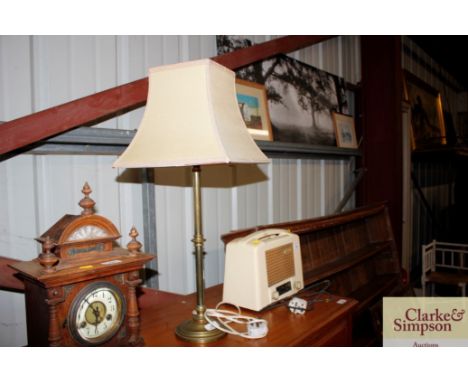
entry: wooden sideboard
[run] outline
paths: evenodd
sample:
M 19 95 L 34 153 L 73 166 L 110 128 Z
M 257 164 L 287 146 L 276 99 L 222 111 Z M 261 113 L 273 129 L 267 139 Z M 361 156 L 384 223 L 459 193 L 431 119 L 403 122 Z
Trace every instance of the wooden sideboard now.
M 379 203 L 339 214 L 304 220 L 253 227 L 228 233 L 221 237 L 225 244 L 232 240 L 263 229 L 274 228 L 286 229 L 299 235 L 300 240 L 305 286 L 325 280 L 330 282 L 329 292 L 338 295 L 357 300 L 358 304 L 353 314 L 353 346 L 379 346 L 382 340 L 381 327 L 381 311 L 382 297 L 401 295 L 404 291 L 401 279 L 400 264 L 386 205 Z
M 344 305 L 336 302 L 342 298 L 334 295 L 327 295 L 330 301 L 322 301 L 314 303 L 314 308 L 303 315 L 297 315 L 290 312 L 286 306 L 282 305 L 260 313 L 247 310 L 242 310 L 243 314 L 262 318 L 268 321 L 269 331 L 268 335 L 264 338 L 253 340 L 231 335 L 227 335 L 218 341 L 208 344 L 208 346 L 266 346 L 270 347 L 279 346 L 351 346 L 352 336 L 352 313 L 357 304 L 355 300 L 346 297 Z M 178 324 L 191 317 L 191 312 L 196 303 L 195 294 L 189 295 L 179 295 L 143 288 L 139 297 L 141 326 L 141 333 L 145 342 L 145 346 L 199 346 L 178 339 L 175 334 L 175 329 Z M 207 308 L 213 308 L 222 298 L 222 285 L 206 289 L 205 299 Z
M 280 306 L 262 313 L 245 310 L 241 312 L 247 315 L 264 318 L 268 321 L 269 333 L 265 338 L 254 340 L 228 335 L 216 342 L 209 344 L 209 346 L 341 346 L 351 346 L 352 336 L 352 317 L 358 303 L 353 298 L 346 298 L 346 304 L 336 304 L 340 297 L 333 295 L 328 295 L 330 302 L 318 302 L 314 304 L 314 309 L 302 315 L 297 315 L 290 312 L 286 306 Z M 138 302 L 140 309 L 141 333 L 147 346 L 173 347 L 178 346 L 198 346 L 178 339 L 175 335 L 175 329 L 178 324 L 191 317 L 191 312 L 196 303 L 195 294 L 189 295 L 182 295 L 146 288 L 139 288 Z M 5 266 L 13 260 L 4 258 L 5 262 L 0 261 L 0 265 L 7 270 L 1 286 L 9 290 L 20 291 L 25 290 L 22 282 L 14 277 L 12 269 Z M 222 299 L 222 284 L 206 290 L 205 299 L 207 307 L 212 308 Z

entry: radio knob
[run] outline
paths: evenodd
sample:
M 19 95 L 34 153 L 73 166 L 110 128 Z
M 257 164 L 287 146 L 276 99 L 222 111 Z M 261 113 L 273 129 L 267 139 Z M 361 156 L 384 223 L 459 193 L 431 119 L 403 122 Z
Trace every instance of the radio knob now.
M 273 301 L 274 300 L 278 300 L 280 296 L 278 291 L 274 291 L 272 294 Z
M 294 286 L 296 290 L 300 290 L 302 287 L 302 283 L 300 281 L 296 281 L 294 284 Z

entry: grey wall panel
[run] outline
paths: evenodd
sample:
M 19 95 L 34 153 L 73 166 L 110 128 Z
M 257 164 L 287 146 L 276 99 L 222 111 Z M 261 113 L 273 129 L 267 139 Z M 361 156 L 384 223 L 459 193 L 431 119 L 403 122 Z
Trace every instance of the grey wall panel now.
M 33 85 L 32 81 L 30 37 L 26 36 L 0 36 L 0 121 L 8 121 L 30 113 L 32 110 L 32 99 L 31 95 Z
M 305 218 L 319 216 L 323 214 L 322 207 L 322 190 L 321 186 L 322 180 L 322 166 L 320 160 L 310 160 L 302 159 L 300 162 L 300 170 L 301 172 L 300 177 L 302 181 L 301 196 L 301 207 L 299 210 L 301 219 Z
M 296 170 L 297 160 L 293 159 L 273 159 L 273 176 L 272 180 L 273 184 L 273 222 L 289 221 L 297 218 L 297 200 L 296 196 L 298 191 L 297 188 L 297 172 Z

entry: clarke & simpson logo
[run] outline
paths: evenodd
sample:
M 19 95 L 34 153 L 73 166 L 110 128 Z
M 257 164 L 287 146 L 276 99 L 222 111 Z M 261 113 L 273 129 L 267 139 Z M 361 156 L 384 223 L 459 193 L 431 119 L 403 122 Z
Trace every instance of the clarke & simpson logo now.
M 383 346 L 468 346 L 468 321 L 467 316 L 468 298 L 452 297 L 448 298 L 430 297 L 391 297 L 383 299 Z
M 460 310 L 455 308 L 450 311 L 452 312 L 443 312 L 436 308 L 432 313 L 427 313 L 421 310 L 421 308 L 409 308 L 405 311 L 404 318 L 394 318 L 394 330 L 397 332 L 412 332 L 419 333 L 422 337 L 428 332 L 451 332 L 453 328 L 453 324 L 462 320 L 465 314 L 465 309 Z

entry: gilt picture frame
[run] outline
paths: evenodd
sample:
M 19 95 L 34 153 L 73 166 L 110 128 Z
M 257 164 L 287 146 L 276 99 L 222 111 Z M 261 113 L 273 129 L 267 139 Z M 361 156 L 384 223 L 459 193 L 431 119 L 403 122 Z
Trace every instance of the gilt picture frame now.
M 404 98 L 411 104 L 411 142 L 413 150 L 439 147 L 447 144 L 446 131 L 441 96 L 438 91 L 408 71 L 404 71 Z
M 237 99 L 242 117 L 246 125 L 249 132 L 254 139 L 272 141 L 273 139 L 272 131 L 265 86 L 254 82 L 238 79 L 236 79 L 236 91 Z
M 333 111 L 332 115 L 336 138 L 336 142 L 338 147 L 345 148 L 358 148 L 358 145 L 356 137 L 354 118 L 353 116 L 339 113 Z

